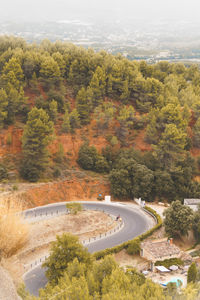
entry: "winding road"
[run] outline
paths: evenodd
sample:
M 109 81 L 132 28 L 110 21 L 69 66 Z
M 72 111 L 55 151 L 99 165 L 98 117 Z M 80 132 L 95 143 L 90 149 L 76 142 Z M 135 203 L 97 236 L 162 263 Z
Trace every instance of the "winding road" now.
M 118 245 L 135 237 L 141 234 L 149 229 L 149 225 L 148 218 L 145 213 L 138 208 L 134 208 L 130 206 L 119 203 L 107 204 L 103 203 L 91 202 L 81 202 L 85 209 L 97 210 L 101 210 L 105 212 L 116 216 L 120 214 L 121 217 L 124 223 L 124 225 L 122 229 L 116 233 L 110 236 L 97 241 L 91 243 L 86 246 L 91 253 L 108 248 Z M 47 282 L 45 275 L 45 270 L 39 266 L 24 274 L 24 279 L 25 285 L 28 291 L 32 294 L 37 296 L 39 289 L 44 287 Z M 49 214 L 56 211 L 61 212 L 66 211 L 65 203 L 57 203 L 53 204 L 28 210 L 24 212 L 26 218 L 34 218 L 36 214 L 40 215 L 48 213 Z

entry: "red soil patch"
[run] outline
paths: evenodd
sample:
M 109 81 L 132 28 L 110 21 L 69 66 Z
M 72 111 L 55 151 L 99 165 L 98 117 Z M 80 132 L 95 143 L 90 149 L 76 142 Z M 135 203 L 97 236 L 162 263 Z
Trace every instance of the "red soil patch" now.
M 20 153 L 21 151 L 21 138 L 23 133 L 23 129 L 19 129 L 13 126 L 11 126 L 6 130 L 2 130 L 0 134 L 0 156 L 3 156 L 10 153 L 15 154 Z M 10 139 L 10 144 L 8 144 L 8 140 Z
M 197 157 L 200 156 L 200 149 L 198 148 L 192 148 L 190 151 L 190 152 L 193 157 Z
M 135 148 L 136 149 L 143 151 L 151 151 L 152 149 L 151 145 L 145 142 L 144 140 L 146 132 L 146 130 L 144 129 L 142 130 L 141 130 L 139 134 L 138 134 L 134 140 Z
M 64 201 L 87 200 L 92 200 L 96 201 L 97 197 L 100 192 L 104 195 L 106 194 L 110 194 L 110 186 L 108 182 L 101 182 L 96 179 L 82 179 L 72 178 L 71 180 L 67 180 L 38 185 L 29 189 L 24 192 L 23 197 L 31 207 L 38 206 L 58 202 Z

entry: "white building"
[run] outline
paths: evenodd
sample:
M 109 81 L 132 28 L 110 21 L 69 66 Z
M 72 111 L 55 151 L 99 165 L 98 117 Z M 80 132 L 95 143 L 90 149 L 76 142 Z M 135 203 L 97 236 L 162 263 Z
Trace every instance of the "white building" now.
M 200 206 L 200 199 L 184 199 L 184 205 L 189 206 L 193 211 L 197 211 L 198 209 L 199 204 Z

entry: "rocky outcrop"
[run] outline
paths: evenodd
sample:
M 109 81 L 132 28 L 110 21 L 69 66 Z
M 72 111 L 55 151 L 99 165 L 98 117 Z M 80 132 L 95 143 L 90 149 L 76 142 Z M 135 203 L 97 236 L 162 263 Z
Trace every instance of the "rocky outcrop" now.
M 12 279 L 9 274 L 4 268 L 0 266 L 0 300 L 20 300 L 20 298 L 17 294 L 15 286 Z

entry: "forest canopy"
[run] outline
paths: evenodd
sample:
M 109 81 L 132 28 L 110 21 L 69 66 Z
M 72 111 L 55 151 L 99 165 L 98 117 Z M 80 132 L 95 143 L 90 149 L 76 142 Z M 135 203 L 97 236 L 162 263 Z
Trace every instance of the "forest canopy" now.
M 1 130 L 9 126 L 19 124 L 23 128 L 22 149 L 21 161 L 19 170 L 21 175 L 25 180 L 34 181 L 40 180 L 45 177 L 46 170 L 52 169 L 53 176 L 59 177 L 61 173 L 59 169 L 65 160 L 61 144 L 56 155 L 60 155 L 60 159 L 54 158 L 52 167 L 52 158 L 48 151 L 49 144 L 53 137 L 55 127 L 55 134 L 76 134 L 76 131 L 92 126 L 94 135 L 106 137 L 107 143 L 103 149 L 98 150 L 88 141 L 83 142 L 79 150 L 77 162 L 81 168 L 109 175 L 113 195 L 120 198 L 128 198 L 141 197 L 146 200 L 158 199 L 171 201 L 177 199 L 200 197 L 200 186 L 198 182 L 200 157 L 200 81 L 200 72 L 197 65 L 186 66 L 180 63 L 173 64 L 163 60 L 153 65 L 148 64 L 144 61 L 130 61 L 121 55 L 112 55 L 102 51 L 96 53 L 93 49 L 85 49 L 68 43 L 44 41 L 39 45 L 26 43 L 22 38 L 6 37 L 0 37 L 0 124 Z M 138 138 L 140 133 L 147 149 L 138 152 Z M 2 162 L 1 164 L 5 174 L 9 171 Z

